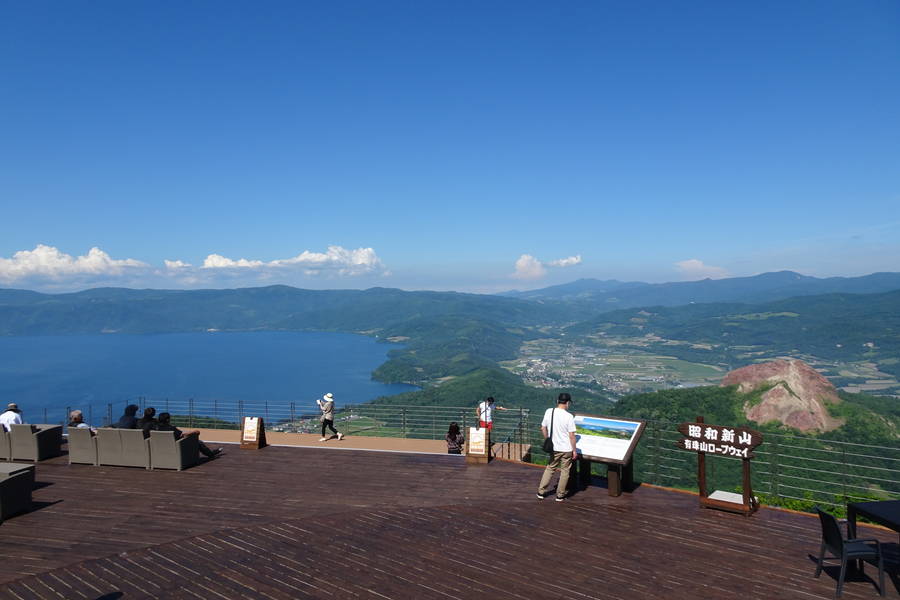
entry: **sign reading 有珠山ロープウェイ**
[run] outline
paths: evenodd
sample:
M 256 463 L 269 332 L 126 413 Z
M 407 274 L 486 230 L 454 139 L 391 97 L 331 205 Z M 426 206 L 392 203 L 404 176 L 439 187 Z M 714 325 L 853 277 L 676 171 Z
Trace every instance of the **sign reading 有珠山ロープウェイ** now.
M 753 449 L 760 445 L 763 440 L 762 434 L 757 431 L 742 427 L 728 427 L 698 423 L 681 423 L 677 430 L 686 437 L 678 442 L 677 446 L 681 449 L 744 459 L 754 458 Z

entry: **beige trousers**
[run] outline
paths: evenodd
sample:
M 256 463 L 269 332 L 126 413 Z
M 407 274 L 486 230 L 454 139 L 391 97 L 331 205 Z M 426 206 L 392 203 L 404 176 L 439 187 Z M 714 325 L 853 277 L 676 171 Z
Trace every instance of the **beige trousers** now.
M 560 475 L 556 493 L 557 497 L 565 497 L 572 463 L 572 451 L 567 452 L 554 452 L 551 459 L 544 470 L 538 490 L 541 495 L 545 494 L 552 478 L 554 470 L 559 469 Z

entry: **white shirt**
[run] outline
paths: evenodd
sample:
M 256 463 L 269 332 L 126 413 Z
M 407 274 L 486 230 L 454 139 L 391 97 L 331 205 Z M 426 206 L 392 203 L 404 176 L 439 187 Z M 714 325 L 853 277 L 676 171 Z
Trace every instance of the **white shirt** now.
M 557 408 L 550 408 L 545 411 L 541 426 L 547 429 L 553 442 L 554 452 L 570 452 L 573 450 L 568 433 L 576 431 L 574 416 L 566 410 Z M 550 431 L 551 425 L 552 418 L 552 431 Z
M 0 424 L 2 424 L 6 431 L 9 432 L 12 424 L 22 424 L 23 422 L 22 418 L 20 413 L 10 410 L 8 410 L 0 415 Z
M 484 401 L 478 405 L 479 417 L 480 421 L 487 423 L 492 423 L 492 413 L 493 409 L 492 405 Z

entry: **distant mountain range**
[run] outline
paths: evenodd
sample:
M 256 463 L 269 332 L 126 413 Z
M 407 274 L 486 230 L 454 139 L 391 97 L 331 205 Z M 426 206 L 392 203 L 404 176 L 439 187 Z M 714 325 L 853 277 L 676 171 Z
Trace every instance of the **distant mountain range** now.
M 310 330 L 364 333 L 403 342 L 373 374 L 380 381 L 414 383 L 431 389 L 413 393 L 435 402 L 458 402 L 461 396 L 482 391 L 537 400 L 550 391 L 535 392 L 500 367 L 499 362 L 516 358 L 524 341 L 564 334 L 571 340 L 601 335 L 643 339 L 645 344 L 666 344 L 647 340 L 654 336 L 678 342 L 659 350 L 692 362 L 738 366 L 752 362 L 756 349 L 791 356 L 802 353 L 838 360 L 877 362 L 882 370 L 900 377 L 900 273 L 879 273 L 863 277 L 819 279 L 781 271 L 752 277 L 663 284 L 586 280 L 529 292 L 510 293 L 503 296 L 442 292 L 412 292 L 382 288 L 363 290 L 306 290 L 283 286 L 221 290 L 144 290 L 101 288 L 66 294 L 45 294 L 24 290 L 0 289 L 0 336 L 274 330 Z
M 514 325 L 561 321 L 565 318 L 561 309 L 519 299 L 450 292 L 408 292 L 396 289 L 374 288 L 367 290 L 307 290 L 284 286 L 215 290 L 137 290 L 121 288 L 98 288 L 68 294 L 43 294 L 24 290 L 0 289 L 0 335 L 34 335 L 88 333 L 149 333 L 218 330 L 333 330 L 346 331 L 399 329 L 426 319 L 465 318 Z
M 698 303 L 737 302 L 750 303 L 774 301 L 791 297 L 838 293 L 870 294 L 900 289 L 900 273 L 877 273 L 859 277 L 814 278 L 789 271 L 780 271 L 748 277 L 654 284 L 639 282 L 623 282 L 612 280 L 581 279 L 574 282 L 530 291 L 513 291 L 499 294 L 506 297 L 540 301 L 554 301 L 576 306 L 583 310 L 589 308 L 601 311 L 650 306 L 675 306 Z

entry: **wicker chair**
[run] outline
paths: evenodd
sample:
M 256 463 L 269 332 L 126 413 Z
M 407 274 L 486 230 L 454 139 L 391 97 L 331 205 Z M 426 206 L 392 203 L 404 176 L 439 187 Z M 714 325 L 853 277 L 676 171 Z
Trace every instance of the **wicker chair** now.
M 176 440 L 172 431 L 150 431 L 150 447 L 151 469 L 170 469 L 181 470 L 196 465 L 199 461 L 199 439 L 197 435 L 186 435 Z
M 40 427 L 28 424 L 13 424 L 9 433 L 10 439 L 11 456 L 13 460 L 30 460 L 36 462 L 57 456 L 61 454 L 62 434 L 62 427 L 58 425 L 52 426 L 48 425 Z
M 69 465 L 74 463 L 96 465 L 98 464 L 98 453 L 96 437 L 92 433 L 89 428 L 69 428 L 68 437 L 68 449 Z

